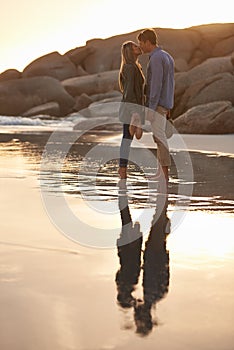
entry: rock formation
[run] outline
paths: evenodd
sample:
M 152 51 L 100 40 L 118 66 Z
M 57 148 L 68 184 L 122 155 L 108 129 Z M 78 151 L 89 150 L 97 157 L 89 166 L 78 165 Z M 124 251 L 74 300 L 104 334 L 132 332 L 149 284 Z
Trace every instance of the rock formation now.
M 0 75 L 0 115 L 11 116 L 30 116 L 40 114 L 46 114 L 57 117 L 65 116 L 71 113 L 78 112 L 85 108 L 90 117 L 97 118 L 105 116 L 113 117 L 116 113 L 115 107 L 113 112 L 106 103 L 116 102 L 120 101 L 121 96 L 118 85 L 118 75 L 120 64 L 120 49 L 123 42 L 127 40 L 135 40 L 140 30 L 104 39 L 94 39 L 87 42 L 85 46 L 74 48 L 62 55 L 56 51 L 38 58 L 32 62 L 21 72 L 14 69 L 8 69 Z M 175 103 L 171 114 L 176 126 L 180 132 L 197 133 L 234 133 L 233 119 L 234 89 L 234 77 L 233 73 L 234 57 L 233 51 L 234 45 L 234 23 L 227 24 L 214 24 L 197 26 L 185 29 L 170 29 L 156 28 L 160 45 L 174 57 L 175 63 Z M 141 55 L 140 60 L 145 73 L 148 59 L 147 55 Z M 96 106 L 95 101 L 103 102 L 103 112 Z

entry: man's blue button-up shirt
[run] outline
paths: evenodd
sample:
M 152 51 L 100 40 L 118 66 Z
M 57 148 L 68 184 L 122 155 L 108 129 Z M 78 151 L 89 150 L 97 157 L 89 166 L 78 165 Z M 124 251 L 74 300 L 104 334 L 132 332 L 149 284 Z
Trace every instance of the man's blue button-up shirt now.
M 150 53 L 150 57 L 147 68 L 146 98 L 146 106 L 151 109 L 156 110 L 157 106 L 161 106 L 167 109 L 171 109 L 173 107 L 174 103 L 174 61 L 170 54 L 163 50 L 159 47 L 157 47 Z

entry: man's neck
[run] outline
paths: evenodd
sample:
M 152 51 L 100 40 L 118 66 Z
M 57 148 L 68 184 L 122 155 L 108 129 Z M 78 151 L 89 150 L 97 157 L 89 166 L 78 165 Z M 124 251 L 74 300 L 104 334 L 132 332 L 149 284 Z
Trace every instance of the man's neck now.
M 150 52 L 148 53 L 152 53 L 158 46 L 159 45 L 151 45 Z

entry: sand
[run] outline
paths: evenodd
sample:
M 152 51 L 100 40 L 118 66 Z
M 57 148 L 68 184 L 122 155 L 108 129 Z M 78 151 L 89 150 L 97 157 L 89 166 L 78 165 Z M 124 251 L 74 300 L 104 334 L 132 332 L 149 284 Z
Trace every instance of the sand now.
M 234 266 L 234 241 L 233 230 L 234 216 L 233 212 L 205 210 L 185 211 L 181 210 L 184 219 L 177 225 L 172 203 L 168 208 L 168 215 L 171 220 L 172 229 L 167 239 L 167 248 L 169 255 L 169 267 L 170 273 L 168 293 L 151 309 L 155 324 L 151 332 L 145 337 L 136 334 L 136 327 L 133 308 L 123 309 L 117 304 L 117 289 L 115 277 L 120 265 L 116 247 L 105 249 L 88 247 L 67 238 L 51 221 L 46 211 L 42 200 L 38 175 L 38 168 L 31 165 L 16 146 L 13 152 L 6 151 L 7 146 L 3 144 L 0 159 L 1 192 L 0 213 L 0 246 L 1 252 L 0 279 L 1 283 L 0 296 L 1 303 L 0 324 L 0 348 L 6 350 L 52 350 L 141 349 L 206 350 L 210 349 L 225 350 L 232 350 L 234 346 L 233 336 L 234 310 L 233 290 L 234 286 L 233 270 Z M 121 223 L 118 211 L 113 214 L 113 221 L 102 213 L 98 214 L 93 208 L 87 207 L 86 203 L 77 197 L 67 196 L 67 200 L 75 215 L 81 215 L 84 222 L 109 230 L 112 224 L 117 231 L 121 231 Z M 218 137 L 186 136 L 185 140 L 191 149 L 197 149 L 201 151 L 233 155 L 233 136 Z M 149 208 L 140 219 L 145 229 L 144 240 L 147 240 L 147 233 L 154 210 Z M 142 271 L 134 294 L 137 298 L 143 298 Z M 132 209 L 133 217 L 139 218 L 140 209 Z

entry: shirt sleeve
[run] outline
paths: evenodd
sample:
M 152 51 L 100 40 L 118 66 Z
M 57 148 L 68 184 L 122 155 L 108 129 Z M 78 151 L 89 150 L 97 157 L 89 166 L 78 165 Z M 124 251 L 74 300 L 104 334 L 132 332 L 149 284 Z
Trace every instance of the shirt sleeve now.
M 163 78 L 163 65 L 162 60 L 160 56 L 153 55 L 151 58 L 150 63 L 151 75 L 150 88 L 149 86 L 150 91 L 149 100 L 148 104 L 150 109 L 156 110 L 156 109 L 158 105 L 161 93 Z
M 124 88 L 124 99 L 126 102 L 133 103 L 137 103 L 137 101 L 135 91 L 135 70 L 134 66 L 129 64 L 126 68 L 125 73 L 126 80 Z

